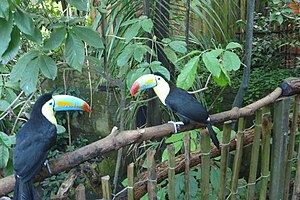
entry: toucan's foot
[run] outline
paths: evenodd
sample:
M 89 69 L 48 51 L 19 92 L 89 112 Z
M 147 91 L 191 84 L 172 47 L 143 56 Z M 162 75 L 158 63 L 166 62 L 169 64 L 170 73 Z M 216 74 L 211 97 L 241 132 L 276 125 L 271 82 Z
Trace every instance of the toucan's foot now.
M 51 175 L 52 173 L 52 172 L 49 165 L 48 160 L 45 160 L 44 164 L 45 168 L 46 166 L 48 171 Z
M 178 131 L 177 129 L 181 126 L 185 124 L 184 123 L 180 121 L 179 122 L 169 121 L 167 122 L 170 123 L 174 125 L 175 133 L 179 132 Z

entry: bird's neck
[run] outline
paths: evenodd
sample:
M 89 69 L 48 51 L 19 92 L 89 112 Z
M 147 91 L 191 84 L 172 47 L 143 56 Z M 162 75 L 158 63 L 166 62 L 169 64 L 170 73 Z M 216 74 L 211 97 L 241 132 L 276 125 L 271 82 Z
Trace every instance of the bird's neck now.
M 164 105 L 166 105 L 165 100 L 168 95 L 170 91 L 170 88 L 168 84 L 164 84 L 164 85 L 157 86 L 153 88 L 154 90 L 154 91 L 160 100 Z
M 50 107 L 44 106 L 42 108 L 42 113 L 46 119 L 52 123 L 53 125 L 57 126 L 57 121 L 55 117 L 55 112 L 52 110 L 48 108 Z

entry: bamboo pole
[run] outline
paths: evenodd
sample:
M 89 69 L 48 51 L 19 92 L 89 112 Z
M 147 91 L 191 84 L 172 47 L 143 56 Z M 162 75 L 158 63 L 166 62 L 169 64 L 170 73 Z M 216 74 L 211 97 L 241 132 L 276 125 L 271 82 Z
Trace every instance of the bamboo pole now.
M 201 171 L 201 189 L 202 199 L 209 199 L 210 191 L 210 183 L 209 185 L 210 177 L 210 147 L 210 135 L 209 133 L 206 129 L 201 132 L 201 158 L 202 162 Z
M 220 184 L 218 196 L 218 199 L 221 200 L 225 199 L 226 180 L 227 170 L 227 161 L 229 152 L 229 148 L 231 132 L 231 125 L 232 121 L 226 121 L 223 126 L 223 134 L 221 148 L 221 163 L 220 172 L 221 170 L 220 177 Z
M 82 184 L 80 184 L 76 187 L 75 192 L 75 200 L 86 200 L 85 190 L 85 186 Z
M 147 182 L 148 198 L 150 200 L 156 200 L 157 198 L 157 181 L 156 166 L 154 156 L 156 152 L 156 151 L 152 149 L 147 152 L 147 156 L 148 172 L 148 184 Z
M 273 122 L 274 120 L 272 143 L 272 153 L 270 170 L 271 174 L 270 189 L 270 199 L 283 199 L 284 190 L 285 170 L 285 165 L 287 150 L 287 143 L 289 124 L 289 112 L 290 98 L 282 98 L 274 103 L 274 113 Z
M 175 176 L 175 153 L 174 144 L 170 144 L 172 145 L 168 145 L 168 160 L 169 164 L 168 179 L 169 180 L 168 187 L 168 194 L 169 200 L 175 200 L 175 187 L 176 183 Z
M 134 189 L 133 191 L 134 183 L 134 163 L 130 163 L 127 168 L 127 172 L 128 184 L 128 188 L 127 186 L 128 192 L 128 200 L 134 200 Z
M 258 109 L 255 114 L 255 126 L 254 137 L 252 147 L 251 157 L 250 168 L 248 183 L 248 190 L 247 199 L 250 200 L 254 199 L 255 193 L 255 185 L 257 173 L 257 169 L 258 163 L 259 153 L 260 139 L 262 128 L 262 109 Z
M 242 159 L 243 147 L 244 133 L 245 125 L 245 121 L 244 117 L 240 118 L 239 119 L 238 125 L 237 142 L 235 154 L 233 166 L 232 177 L 230 191 L 231 189 L 230 198 L 232 200 L 236 199 L 236 195 L 237 191 L 238 182 L 240 167 Z
M 102 187 L 103 195 L 103 199 L 106 200 L 111 200 L 111 190 L 109 181 L 110 177 L 108 175 L 106 176 L 101 177 Z
M 189 163 L 190 165 L 190 134 L 188 131 L 185 135 L 184 145 L 185 153 L 185 199 L 188 200 L 190 199 L 190 180 L 189 176 L 190 168 Z
M 270 152 L 270 144 L 271 134 L 272 124 L 271 120 L 270 111 L 268 107 L 267 107 L 263 109 L 264 116 L 263 117 L 262 130 L 262 134 L 261 161 L 261 179 L 260 200 L 265 200 L 266 198 L 267 191 L 268 187 L 269 175 Z
M 295 96 L 295 100 L 293 108 L 293 114 L 291 128 L 290 132 L 288 148 L 288 152 L 287 159 L 285 177 L 286 177 L 285 182 L 285 188 L 284 195 L 284 199 L 288 199 L 289 197 L 290 186 L 290 182 L 292 166 L 292 160 L 295 147 L 295 135 L 297 128 L 297 122 L 299 110 L 300 95 Z

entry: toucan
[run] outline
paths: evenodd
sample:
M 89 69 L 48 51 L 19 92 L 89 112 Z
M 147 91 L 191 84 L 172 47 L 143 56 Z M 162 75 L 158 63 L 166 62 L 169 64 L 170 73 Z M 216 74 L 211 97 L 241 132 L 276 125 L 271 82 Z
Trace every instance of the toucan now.
M 191 95 L 185 90 L 177 87 L 169 83 L 169 82 L 161 73 L 155 72 L 157 73 L 143 75 L 136 80 L 133 84 L 130 91 L 131 95 L 133 96 L 139 91 L 147 89 L 152 88 L 160 100 L 168 109 L 177 114 L 179 118 L 184 124 L 188 124 L 192 121 L 204 124 L 206 124 L 212 140 L 215 146 L 219 149 L 219 142 L 213 129 L 212 126 L 209 115 L 206 109 Z M 175 131 L 177 131 L 175 125 Z
M 16 145 L 14 150 L 13 163 L 14 172 L 16 181 L 13 200 L 34 200 L 38 199 L 33 186 L 33 178 L 42 168 L 47 163 L 46 161 L 49 149 L 56 143 L 57 123 L 55 116 L 56 111 L 64 111 L 75 110 L 91 112 L 91 108 L 86 102 L 79 98 L 68 95 L 53 95 L 49 93 L 46 93 L 38 98 L 33 107 L 29 118 L 16 135 Z

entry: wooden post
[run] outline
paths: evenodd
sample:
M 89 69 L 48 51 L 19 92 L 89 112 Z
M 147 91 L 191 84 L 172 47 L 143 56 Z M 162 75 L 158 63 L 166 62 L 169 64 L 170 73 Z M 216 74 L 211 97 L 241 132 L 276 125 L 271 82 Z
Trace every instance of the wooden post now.
M 75 199 L 78 200 L 86 200 L 85 191 L 85 186 L 82 184 L 80 184 L 76 187 L 75 192 Z
M 201 190 L 202 198 L 200 199 L 209 199 L 210 191 L 210 150 L 211 150 L 210 143 L 210 135 L 208 131 L 208 130 L 204 129 L 206 130 L 201 131 L 201 159 L 202 163 L 201 174 Z
M 295 135 L 297 128 L 297 122 L 299 110 L 300 95 L 295 96 L 295 100 L 293 108 L 293 115 L 290 133 L 289 140 L 288 149 L 287 162 L 285 176 L 285 190 L 284 199 L 289 199 L 290 181 L 292 166 L 292 161 L 294 151 L 295 143 Z
M 230 199 L 232 200 L 236 199 L 236 194 L 237 190 L 238 182 L 240 167 L 242 159 L 243 147 L 244 133 L 245 125 L 245 121 L 244 117 L 240 118 L 239 119 L 238 126 L 237 141 L 235 154 L 232 173 L 231 185 L 230 190 L 231 190 Z
M 231 125 L 232 121 L 225 121 L 223 127 L 223 133 L 221 149 L 221 161 L 220 172 L 221 170 L 220 177 L 220 186 L 218 195 L 218 199 L 221 200 L 225 199 L 226 180 L 227 170 L 227 161 L 229 152 L 229 148 L 231 132 Z
M 260 200 L 265 200 L 266 198 L 268 186 L 269 174 L 270 151 L 270 146 L 271 132 L 272 126 L 270 112 L 269 108 L 264 108 L 263 114 L 264 112 L 262 127 L 262 138 L 261 157 L 261 174 L 262 178 L 261 179 Z
M 148 172 L 148 180 L 149 178 L 147 185 L 148 195 L 148 199 L 151 200 L 156 200 L 157 198 L 157 181 L 156 166 L 154 156 L 156 152 L 156 151 L 152 149 L 147 152 L 147 156 Z
M 248 183 L 249 184 L 248 188 L 248 192 L 247 199 L 249 200 L 253 200 L 255 195 L 255 187 L 257 171 L 258 162 L 259 154 L 260 139 L 262 128 L 262 109 L 258 109 L 255 114 L 255 128 L 253 141 L 252 148 L 251 156 L 250 169 Z
M 297 161 L 297 165 L 296 176 L 293 190 L 293 194 L 292 199 L 299 199 L 300 195 L 300 147 L 298 150 Z M 294 108 L 294 112 L 292 126 L 291 133 L 292 135 L 292 131 L 295 131 L 296 133 L 297 127 L 297 120 L 295 124 L 294 121 L 294 119 L 298 119 L 299 113 L 300 95 L 297 95 L 295 101 Z M 295 107 L 296 105 L 296 109 Z
M 101 177 L 102 187 L 103 195 L 103 199 L 106 200 L 111 200 L 111 190 L 109 181 L 110 177 L 108 175 L 106 176 Z
M 274 123 L 273 129 L 272 148 L 271 166 L 270 171 L 271 171 L 270 194 L 270 199 L 283 199 L 284 189 L 285 172 L 285 168 L 287 149 L 287 142 L 289 123 L 289 112 L 290 98 L 282 98 L 274 103 L 274 115 L 273 119 Z
M 128 185 L 127 189 L 128 193 L 128 200 L 134 200 L 134 189 L 133 191 L 134 183 L 134 163 L 130 163 L 127 168 L 127 171 Z
M 169 146 L 168 144 L 168 160 L 169 164 L 168 179 L 169 180 L 168 187 L 168 196 L 169 200 L 175 200 L 175 187 L 176 183 L 175 176 L 175 153 L 174 144 L 170 144 Z
M 190 181 L 189 177 L 190 165 L 189 167 L 190 161 L 190 136 L 189 132 L 185 134 L 184 147 L 185 151 L 184 155 L 185 153 L 185 199 L 188 200 L 190 199 Z

